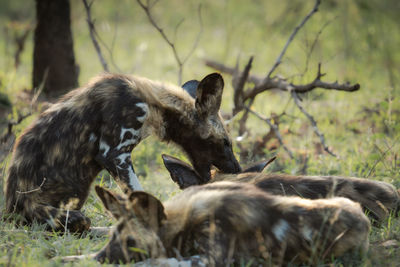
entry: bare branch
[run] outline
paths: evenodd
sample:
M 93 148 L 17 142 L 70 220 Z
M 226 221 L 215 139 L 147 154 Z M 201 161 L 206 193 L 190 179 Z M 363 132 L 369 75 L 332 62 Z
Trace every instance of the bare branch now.
M 110 48 L 107 44 L 101 37 L 97 32 L 95 33 L 97 38 L 102 45 L 106 50 L 109 55 L 112 66 L 119 72 L 123 72 L 122 71 L 115 62 L 113 52 L 115 44 L 116 38 L 116 33 L 118 28 L 118 24 L 116 22 L 114 32 L 111 43 L 111 47 Z
M 185 20 L 185 18 L 182 18 L 176 25 L 174 31 L 173 43 L 174 42 L 176 42 L 177 34 L 178 34 L 178 30 Z
M 324 23 L 316 35 L 313 41 L 313 42 L 310 47 L 309 51 L 307 53 L 306 61 L 304 70 L 302 74 L 299 76 L 304 76 L 304 75 L 308 70 L 310 58 L 312 54 L 320 36 L 324 30 L 331 22 L 337 18 L 337 16 L 332 19 Z
M 282 136 L 280 134 L 278 127 L 271 122 L 270 118 L 267 118 L 261 115 L 247 107 L 244 108 L 261 120 L 267 123 L 273 131 L 280 144 L 292 159 L 293 159 L 293 155 L 292 153 L 286 146 L 283 142 Z
M 313 8 L 310 12 L 301 22 L 294 30 L 287 41 L 284 47 L 273 66 L 267 75 L 265 79 L 266 80 L 268 80 L 269 79 L 271 75 L 281 63 L 282 58 L 286 52 L 287 49 L 290 44 L 299 30 L 301 29 L 314 13 L 316 13 L 321 2 L 321 0 L 316 0 Z
M 146 6 L 141 0 L 137 0 L 138 3 L 142 8 L 145 12 L 150 22 L 156 30 L 160 33 L 162 37 L 172 49 L 174 53 L 175 57 L 178 62 L 180 62 L 179 56 L 177 54 L 174 43 L 169 40 L 164 31 L 156 22 L 153 17 L 150 11 L 151 8 L 154 7 L 155 3 L 152 3 L 154 4 L 150 6 L 148 1 Z
M 317 78 L 309 84 L 299 85 L 292 84 L 281 78 L 274 78 L 273 80 L 269 80 L 266 84 L 262 84 L 253 88 L 252 90 L 247 91 L 244 95 L 244 99 L 253 98 L 258 94 L 265 91 L 273 89 L 278 89 L 286 91 L 294 91 L 297 93 L 305 93 L 317 88 L 336 90 L 343 91 L 351 92 L 356 91 L 360 89 L 359 83 L 352 85 L 348 83 L 340 84 L 336 81 L 331 83 L 324 82 Z
M 187 61 L 194 52 L 198 45 L 203 31 L 203 24 L 201 12 L 202 8 L 202 6 L 203 5 L 199 4 L 198 8 L 198 12 L 199 28 L 200 26 L 199 32 L 198 32 L 195 40 L 191 49 L 184 59 L 183 60 L 184 64 Z
M 243 73 L 243 77 L 247 76 L 247 79 L 240 81 L 253 83 L 254 87 L 243 92 L 244 85 L 237 86 L 238 82 L 234 82 L 235 93 L 234 96 L 234 105 L 233 113 L 245 109 L 245 112 L 240 121 L 240 125 L 239 134 L 241 135 L 245 130 L 245 124 L 248 117 L 248 112 L 252 113 L 260 119 L 264 121 L 274 130 L 278 140 L 291 157 L 293 157 L 291 152 L 284 145 L 276 125 L 272 124 L 270 119 L 266 118 L 250 109 L 257 95 L 267 90 L 276 89 L 289 92 L 300 110 L 310 121 L 315 133 L 319 137 L 324 150 L 332 156 L 336 156 L 327 146 L 323 135 L 319 130 L 316 122 L 312 116 L 303 108 L 297 95 L 299 93 L 306 93 L 316 88 L 320 88 L 332 90 L 338 90 L 350 92 L 359 90 L 360 86 L 358 83 L 353 85 L 348 83 L 340 84 L 336 81 L 332 83 L 325 82 L 320 79 L 326 75 L 321 72 L 321 64 L 318 65 L 318 71 L 315 79 L 309 83 L 305 84 L 294 84 L 288 81 L 284 78 L 275 76 L 271 77 L 272 74 L 281 63 L 282 59 L 291 43 L 298 32 L 318 9 L 321 2 L 320 0 L 316 0 L 313 8 L 293 31 L 280 54 L 266 77 L 248 74 L 249 64 Z M 236 78 L 238 71 L 238 67 L 234 68 L 226 66 L 218 62 L 206 59 L 205 64 L 222 72 L 228 73 Z M 308 60 L 314 48 L 320 34 L 329 23 L 326 23 L 319 31 L 312 45 L 307 57 L 306 70 L 308 69 Z M 247 106 L 243 103 L 250 99 Z
M 152 25 L 160 34 L 164 40 L 171 48 L 173 52 L 174 57 L 177 63 L 179 68 L 178 79 L 178 83 L 181 84 L 182 78 L 182 65 L 184 64 L 181 60 L 179 56 L 174 42 L 171 41 L 165 33 L 163 29 L 157 24 L 151 13 L 151 8 L 157 3 L 150 5 L 148 0 L 146 5 L 141 0 L 137 0 L 138 3 L 142 8 L 145 12 L 149 20 Z
M 337 157 L 337 155 L 332 152 L 327 145 L 326 145 L 324 136 L 319 130 L 317 126 L 317 124 L 315 120 L 302 106 L 296 92 L 295 91 L 291 91 L 291 95 L 294 100 L 295 103 L 300 110 L 308 119 L 310 121 L 312 126 L 315 133 L 320 139 L 320 141 L 325 151 L 332 156 Z
M 234 87 L 234 108 L 232 114 L 234 115 L 240 110 L 241 110 L 244 103 L 243 99 L 244 87 L 247 79 L 249 75 L 250 70 L 252 66 L 253 56 L 251 56 L 245 68 L 238 78 L 236 85 Z
M 385 151 L 381 151 L 378 146 L 375 145 L 376 147 L 379 151 L 381 155 L 381 157 L 376 160 L 375 161 L 373 165 L 370 169 L 365 177 L 365 178 L 369 178 L 373 171 L 375 171 L 375 169 L 378 163 L 383 161 L 385 158 L 387 153 L 392 150 L 396 143 L 398 139 L 398 137 L 392 145 L 388 145 L 387 149 Z
M 201 4 L 199 5 L 198 12 L 200 28 L 192 47 L 188 54 L 182 59 L 179 55 L 175 44 L 175 40 L 173 41 L 170 40 L 164 31 L 157 23 L 152 15 L 151 10 L 159 0 L 154 1 L 151 5 L 149 0 L 145 4 L 140 0 L 136 0 L 140 6 L 145 12 L 149 20 L 152 25 L 160 34 L 164 40 L 171 48 L 173 52 L 174 57 L 178 65 L 178 84 L 182 84 L 182 77 L 183 67 L 186 62 L 190 57 L 198 46 L 199 40 L 203 30 L 203 24 L 201 14 Z M 174 39 L 175 39 L 179 26 L 183 23 L 182 19 L 175 28 Z
M 234 77 L 232 82 L 234 89 L 234 107 L 232 111 L 233 116 L 243 109 L 244 103 L 243 96 L 243 92 L 245 84 L 248 78 L 252 63 L 253 59 L 253 56 L 251 56 L 246 66 L 241 75 L 238 75 L 239 71 L 239 59 L 235 67 L 235 74 L 232 76 Z M 239 126 L 238 133 L 241 137 L 246 131 L 246 124 L 248 117 L 248 110 L 245 110 L 243 115 L 239 121 Z M 250 100 L 247 106 L 250 108 L 253 103 L 254 99 L 250 99 Z
M 340 85 L 337 81 L 331 83 L 322 81 L 321 78 L 325 74 L 321 74 L 316 77 L 311 83 L 305 84 L 294 84 L 287 81 L 284 78 L 278 77 L 271 78 L 266 81 L 260 76 L 256 75 L 249 75 L 247 82 L 253 83 L 256 85 L 252 89 L 245 91 L 243 97 L 244 101 L 253 98 L 258 94 L 268 90 L 276 89 L 284 91 L 294 91 L 297 93 L 305 93 L 310 91 L 316 88 L 320 88 L 330 90 L 335 90 L 351 92 L 356 91 L 360 89 L 360 85 L 358 83 L 354 84 L 345 83 Z M 211 60 L 205 60 L 206 65 L 224 73 L 233 74 L 234 72 L 234 68 L 225 65 Z
M 98 42 L 97 41 L 96 36 L 97 34 L 95 29 L 94 22 L 91 17 L 91 7 L 93 3 L 94 0 L 89 4 L 88 4 L 87 0 L 82 0 L 83 3 L 85 7 L 87 18 L 87 22 L 89 27 L 90 35 L 91 38 L 101 63 L 103 67 L 104 71 L 109 72 L 109 69 L 106 61 L 103 56 L 101 49 Z

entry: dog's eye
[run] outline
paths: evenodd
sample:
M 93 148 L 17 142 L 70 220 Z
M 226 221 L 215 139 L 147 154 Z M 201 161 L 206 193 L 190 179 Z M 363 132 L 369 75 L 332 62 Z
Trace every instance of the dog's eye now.
M 128 237 L 126 240 L 128 248 L 129 247 L 135 247 L 136 245 L 136 241 L 133 237 L 129 236 Z

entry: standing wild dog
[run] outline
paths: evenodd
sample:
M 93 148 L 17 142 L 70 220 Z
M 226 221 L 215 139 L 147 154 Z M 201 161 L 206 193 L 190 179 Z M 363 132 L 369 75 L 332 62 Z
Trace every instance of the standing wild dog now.
M 264 191 L 276 195 L 298 196 L 311 199 L 324 198 L 331 196 L 345 197 L 357 202 L 366 210 L 371 217 L 381 223 L 392 212 L 396 214 L 400 208 L 400 196 L 399 192 L 393 185 L 383 182 L 351 177 L 329 176 L 295 176 L 284 174 L 272 174 L 260 173 L 269 162 L 262 162 L 246 170 L 239 174 L 223 174 L 215 171 L 210 182 L 227 181 L 231 181 L 249 183 L 253 184 Z M 167 155 L 163 155 L 164 164 L 170 173 L 171 178 L 178 184 L 182 190 L 193 185 L 198 185 L 203 184 L 204 179 L 188 164 L 176 158 Z
M 198 254 L 204 257 L 210 266 L 228 266 L 232 263 L 238 263 L 242 260 L 255 260 L 264 263 L 280 264 L 289 262 L 313 264 L 325 258 L 337 257 L 347 252 L 365 252 L 368 248 L 369 221 L 358 204 L 346 198 L 338 198 L 311 200 L 297 197 L 273 196 L 250 184 L 229 182 L 220 182 L 190 187 L 163 204 L 150 194 L 143 192 L 131 192 L 126 199 L 96 185 L 96 191 L 106 208 L 118 221 L 112 233 L 110 240 L 100 252 L 89 255 L 63 257 L 64 261 L 69 261 L 86 258 L 93 258 L 101 262 L 118 263 L 170 257 L 190 257 Z M 157 260 L 158 264 L 163 260 Z
M 187 153 L 196 170 L 206 182 L 210 176 L 210 166 L 213 165 L 225 172 L 231 173 L 240 172 L 240 167 L 232 151 L 231 143 L 218 111 L 220 106 L 224 82 L 219 74 L 215 73 L 207 76 L 198 84 L 195 99 L 180 87 L 139 77 L 108 74 L 98 77 L 84 87 L 70 92 L 59 101 L 43 112 L 21 135 L 15 145 L 5 185 L 6 212 L 21 214 L 29 223 L 35 219 L 42 223 L 46 222 L 56 230 L 66 224 L 72 231 L 82 231 L 89 227 L 91 221 L 79 211 L 87 198 L 91 184 L 96 176 L 102 169 L 106 169 L 124 190 L 132 189 L 137 190 L 142 189 L 131 164 L 131 151 L 143 139 L 152 133 L 158 136 L 161 140 L 177 144 Z

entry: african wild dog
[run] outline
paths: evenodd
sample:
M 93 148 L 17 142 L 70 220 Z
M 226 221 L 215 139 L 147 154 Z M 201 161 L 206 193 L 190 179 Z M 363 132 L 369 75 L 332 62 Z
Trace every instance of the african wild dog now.
M 163 204 L 150 194 L 143 192 L 131 192 L 124 201 L 120 196 L 98 186 L 96 190 L 105 207 L 118 221 L 112 233 L 109 241 L 101 251 L 92 255 L 64 257 L 64 262 L 85 258 L 93 258 L 101 262 L 115 263 L 137 261 L 153 258 L 203 256 L 211 266 L 228 266 L 232 263 L 238 263 L 242 260 L 255 260 L 260 262 L 277 264 L 290 262 L 312 264 L 324 259 L 339 256 L 347 252 L 365 252 L 368 248 L 369 221 L 358 204 L 346 198 L 338 198 L 311 200 L 297 197 L 273 196 L 250 184 L 229 182 L 220 182 L 190 187 Z
M 87 230 L 91 221 L 79 211 L 87 198 L 93 180 L 102 169 L 106 169 L 124 190 L 132 189 L 137 190 L 142 189 L 131 164 L 131 151 L 143 139 L 152 133 L 158 136 L 161 140 L 177 144 L 187 153 L 197 171 L 206 182 L 210 176 L 210 166 L 214 165 L 225 172 L 240 172 L 240 167 L 232 151 L 231 143 L 218 111 L 221 103 L 224 82 L 220 74 L 214 73 L 207 76 L 198 84 L 195 99 L 180 87 L 139 77 L 121 75 L 107 74 L 97 77 L 85 87 L 72 91 L 46 110 L 25 130 L 16 143 L 8 172 L 8 178 L 5 185 L 6 209 L 7 213 L 19 213 L 29 222 L 35 219 L 42 223 L 47 222 L 56 230 L 66 223 L 71 230 L 78 231 Z M 71 210 L 68 214 L 68 221 L 66 222 L 67 208 Z
M 400 208 L 400 195 L 398 190 L 392 185 L 388 183 L 360 178 L 333 176 L 295 176 L 284 174 L 267 174 L 261 172 L 270 162 L 261 162 L 257 165 L 255 165 L 239 174 L 223 174 L 218 172 L 214 172 L 211 182 L 226 181 L 244 182 L 253 184 L 264 191 L 276 195 L 298 196 L 311 199 L 323 198 L 331 196 L 345 197 L 360 203 L 364 210 L 377 222 L 381 222 L 393 212 L 396 215 Z M 203 184 L 204 179 L 201 179 L 199 175 L 190 165 L 176 158 L 167 155 L 163 155 L 164 164 L 169 171 L 172 179 L 183 189 L 193 185 Z

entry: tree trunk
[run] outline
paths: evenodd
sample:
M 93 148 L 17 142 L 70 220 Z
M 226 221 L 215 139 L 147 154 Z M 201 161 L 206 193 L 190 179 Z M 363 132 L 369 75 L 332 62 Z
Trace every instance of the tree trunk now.
M 54 97 L 64 93 L 78 85 L 78 78 L 79 70 L 75 62 L 73 47 L 73 40 L 71 31 L 70 8 L 70 4 L 69 0 L 36 0 L 36 13 L 37 23 L 35 31 L 34 40 L 33 69 L 33 88 L 38 88 L 44 81 L 44 87 L 43 91 L 47 96 Z

